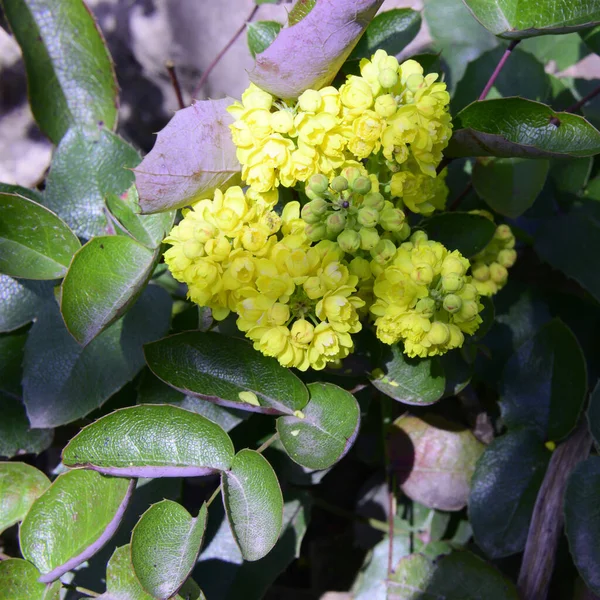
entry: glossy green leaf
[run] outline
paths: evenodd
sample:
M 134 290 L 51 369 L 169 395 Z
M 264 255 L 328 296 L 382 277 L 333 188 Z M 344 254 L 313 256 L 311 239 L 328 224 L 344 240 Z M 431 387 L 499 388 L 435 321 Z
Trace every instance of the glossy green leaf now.
M 490 557 L 497 558 L 517 553 L 523 550 L 527 537 L 535 502 L 549 462 L 551 454 L 544 446 L 543 440 L 533 431 L 525 429 L 509 432 L 494 440 L 486 450 L 478 462 L 472 481 L 472 486 L 469 502 L 469 514 L 476 542 Z
M 600 594 L 600 515 L 598 511 L 598 500 L 600 496 L 600 457 L 593 456 L 577 465 L 569 477 L 564 499 L 565 529 L 571 552 L 574 562 L 580 574 L 590 589 L 595 594 Z
M 557 190 L 561 192 L 576 195 L 581 193 L 588 183 L 593 164 L 593 158 L 578 158 L 567 160 L 563 159 L 551 161 L 550 175 Z
M 46 449 L 51 445 L 54 433 L 52 429 L 31 429 L 22 403 L 20 399 L 6 395 L 0 392 L 0 413 L 2 417 L 0 424 L 0 456 L 11 457 L 21 454 L 38 454 Z
M 399 562 L 390 579 L 387 600 L 453 600 L 474 599 L 499 600 L 519 600 L 515 586 L 496 569 L 474 554 L 464 551 L 454 551 L 434 563 L 424 556 L 419 554 L 408 555 Z
M 426 232 L 431 239 L 441 243 L 450 250 L 457 250 L 464 256 L 468 258 L 483 250 L 493 237 L 495 230 L 495 224 L 489 219 L 481 215 L 459 212 L 448 212 L 435 215 L 424 220 L 420 225 Z
M 541 35 L 566 33 L 576 31 L 600 23 L 600 3 L 596 0 L 579 0 L 575 2 L 565 2 L 561 0 L 539 0 L 535 2 L 523 2 L 519 0 L 463 0 L 481 24 L 494 34 L 509 39 L 519 39 Z
M 238 452 L 234 459 L 230 470 L 222 473 L 222 494 L 227 516 L 232 532 L 245 560 L 254 561 L 264 557 L 273 547 L 279 538 L 283 522 L 283 498 L 276 474 L 266 459 L 255 451 L 246 449 Z
M 168 211 L 152 215 L 140 215 L 139 198 L 136 187 L 132 186 L 127 193 L 120 196 L 113 194 L 108 194 L 106 198 L 107 207 L 114 218 L 131 236 L 144 245 L 152 249 L 159 246 L 172 227 L 176 211 Z
M 34 565 L 25 560 L 17 558 L 0 561 L 0 600 L 58 600 L 61 587 L 60 581 L 52 584 L 45 584 L 38 581 L 40 573 Z
M 281 23 L 274 21 L 259 21 L 255 23 L 248 23 L 247 28 L 247 43 L 251 54 L 253 58 L 258 54 L 262 52 L 268 48 L 277 36 L 282 27 Z
M 203 198 L 212 198 L 216 189 L 223 189 L 240 183 L 241 166 L 236 156 L 236 150 L 229 127 L 234 118 L 225 110 L 233 101 L 229 97 L 218 100 L 197 101 L 189 107 L 179 110 L 164 128 L 157 135 L 156 143 L 135 171 L 135 176 L 142 212 L 151 213 L 166 211 L 190 205 Z
M 577 33 L 567 34 L 547 35 L 529 38 L 520 42 L 519 47 L 520 49 L 532 54 L 541 62 L 545 65 L 552 64 L 556 65 L 556 69 L 560 72 L 577 63 L 589 53 L 589 51 Z
M 120 523 L 135 485 L 135 480 L 107 477 L 94 471 L 77 469 L 60 475 L 45 492 L 34 502 L 21 525 L 20 532 L 20 543 L 23 556 L 34 564 L 43 574 L 40 580 L 44 582 L 53 581 L 92 557 L 114 534 Z
M 468 64 L 476 59 L 487 51 L 498 46 L 499 42 L 497 38 L 489 32 L 474 18 L 465 5 L 462 0 L 428 0 L 424 4 L 424 17 L 429 29 L 436 50 L 440 51 L 443 62 L 447 64 L 449 69 L 449 88 L 454 90 L 463 77 Z
M 0 332 L 8 332 L 13 331 L 32 321 L 40 308 L 52 293 L 53 282 L 42 282 L 26 280 L 16 280 L 6 275 L 0 274 Z
M 544 104 L 520 98 L 504 98 L 474 102 L 461 111 L 454 119 L 454 132 L 445 153 L 448 157 L 485 156 L 532 158 L 578 157 L 591 156 L 600 152 L 600 133 L 581 116 L 563 112 L 556 112 Z M 555 118 L 559 123 L 552 122 Z
M 137 299 L 152 274 L 157 257 L 156 253 L 131 238 L 123 236 L 100 236 L 92 239 L 77 252 L 61 287 L 61 312 L 68 330 L 79 343 L 85 346 L 123 315 Z
M 528 427 L 535 430 L 542 439 L 556 441 L 564 439 L 576 426 L 586 396 L 587 382 L 585 357 L 574 334 L 562 321 L 555 319 L 546 325 L 530 340 L 517 349 L 506 365 L 501 379 L 501 408 L 504 421 L 509 428 Z
M 43 194 L 37 190 L 23 187 L 22 186 L 0 182 L 0 193 L 5 194 L 16 194 L 23 197 L 27 198 L 39 204 L 43 204 Z
M 77 124 L 93 127 L 104 125 L 110 129 L 116 126 L 118 105 L 117 94 L 117 84 L 111 59 L 101 34 L 90 11 L 84 3 L 78 0 L 61 0 L 50 7 L 46 0 L 3 0 L 4 13 L 21 47 L 28 77 L 29 98 L 33 113 L 41 129 L 57 144 L 70 127 Z
M 384 348 L 381 363 L 381 367 L 373 372 L 371 382 L 379 390 L 388 396 L 404 404 L 419 405 L 427 405 L 435 403 L 443 396 L 445 385 L 445 374 L 440 362 L 436 357 L 424 359 L 411 359 L 405 355 L 399 344 Z
M 299 22 L 308 15 L 316 3 L 316 0 L 298 0 L 294 5 L 289 12 L 288 17 L 288 25 L 290 26 L 294 25 Z
M 388 435 L 388 444 L 392 469 L 394 469 L 402 490 L 409 498 L 430 508 L 449 511 L 459 510 L 466 506 L 475 465 L 484 450 L 484 445 L 476 439 L 471 431 L 460 424 L 432 414 L 423 418 L 408 415 L 401 417 L 395 421 Z
M 310 398 L 308 403 L 297 416 L 282 416 L 277 419 L 277 427 L 284 449 L 293 460 L 304 467 L 312 469 L 327 469 L 344 457 L 352 446 L 357 436 L 360 424 L 360 409 L 353 395 L 342 388 L 329 383 L 309 383 L 308 387 Z
M 56 279 L 65 275 L 73 255 L 80 247 L 79 241 L 67 225 L 53 213 L 44 207 L 28 199 L 16 195 L 0 194 L 0 271 L 10 276 L 29 279 Z
M 84 348 L 75 341 L 67 330 L 54 299 L 50 299 L 44 306 L 30 331 L 25 349 L 23 377 L 23 398 L 31 425 L 37 428 L 49 428 L 67 423 L 82 417 L 97 408 L 135 376 L 144 365 L 142 345 L 165 334 L 169 326 L 171 306 L 171 300 L 167 293 L 159 287 L 150 285 L 124 317 L 110 327 Z
M 105 198 L 110 194 L 120 195 L 128 190 L 133 183 L 134 177 L 131 168 L 136 166 L 140 160 L 137 151 L 120 137 L 103 128 L 88 131 L 80 127 L 73 127 L 65 134 L 54 155 L 46 184 L 44 204 L 62 218 L 80 238 L 88 239 L 94 236 L 113 233 L 113 228 L 107 218 L 105 211 Z
M 572 212 L 554 217 L 545 219 L 535 234 L 535 248 L 540 258 L 578 283 L 600 302 L 600 274 L 593 260 L 588 260 L 584 257 L 596 256 L 600 249 L 600 224 L 581 212 Z
M 592 434 L 596 447 L 600 447 L 600 382 L 598 382 L 590 395 L 589 405 L 587 411 L 587 417 L 590 433 Z
M 206 526 L 207 508 L 203 505 L 197 517 L 193 519 L 183 506 L 170 500 L 165 500 L 150 507 L 142 516 L 132 533 L 131 544 L 131 556 L 133 568 L 143 588 L 154 597 L 162 600 L 170 598 L 179 590 L 189 576 L 199 554 Z
M 25 463 L 19 462 L 0 462 L 0 532 L 23 520 L 35 500 L 50 486 L 50 482 L 46 475 L 37 469 Z
M 168 405 L 139 405 L 118 410 L 103 417 L 82 429 L 63 450 L 63 463 L 68 466 L 84 466 L 106 474 L 129 477 L 198 476 L 229 468 L 234 455 L 233 445 L 227 434 L 218 425 L 199 415 L 183 409 Z
M 600 25 L 592 28 L 581 31 L 579 34 L 584 43 L 594 52 L 599 55 L 600 51 Z
M 24 351 L 24 347 L 27 337 L 27 332 L 15 332 L 11 334 L 0 334 L 0 402 L 2 402 L 2 392 L 13 398 L 20 398 L 22 394 L 21 382 L 22 378 L 22 364 Z M 2 444 L 2 437 L 0 434 L 0 449 Z
M 521 215 L 532 205 L 544 186 L 550 167 L 550 160 L 536 160 L 516 158 L 496 158 L 486 162 L 478 161 L 473 170 L 473 185 L 478 195 L 497 213 L 510 218 L 516 218 Z
M 348 60 L 358 60 L 362 58 L 370 58 L 378 49 L 382 49 L 391 55 L 397 55 L 415 38 L 421 27 L 421 17 L 420 12 L 407 8 L 397 8 L 378 13 L 368 26 L 365 32 L 354 49 Z
M 302 382 L 289 370 L 279 365 L 276 359 L 265 356 L 253 350 L 251 343 L 240 339 L 227 337 L 216 333 L 187 332 L 177 334 L 147 345 L 145 349 L 146 360 L 152 371 L 162 380 L 183 393 L 233 408 L 272 414 L 292 414 L 297 410 L 302 410 L 308 401 L 308 391 Z

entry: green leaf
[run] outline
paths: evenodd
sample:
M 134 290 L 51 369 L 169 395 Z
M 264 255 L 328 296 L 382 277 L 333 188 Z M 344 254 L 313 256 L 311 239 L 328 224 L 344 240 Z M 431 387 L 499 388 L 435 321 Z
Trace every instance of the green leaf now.
M 120 196 L 113 194 L 107 195 L 106 200 L 107 207 L 112 215 L 117 221 L 131 236 L 144 245 L 153 249 L 159 246 L 170 230 L 173 224 L 175 216 L 175 211 L 169 211 L 153 215 L 140 215 L 139 199 L 137 188 L 133 185 L 125 195 Z
M 0 532 L 23 520 L 33 503 L 50 485 L 49 479 L 39 470 L 25 463 L 19 462 L 0 462 Z
M 0 274 L 0 332 L 8 332 L 13 331 L 32 321 L 40 308 L 52 293 L 53 283 L 22 280 L 18 281 L 6 275 Z
M 158 254 L 142 245 L 131 238 L 122 236 L 100 236 L 92 239 L 76 253 L 61 286 L 61 312 L 68 330 L 79 343 L 84 346 L 88 344 L 124 314 L 138 298 L 151 276 Z
M 288 25 L 290 26 L 294 25 L 299 22 L 307 16 L 310 12 L 316 3 L 316 0 L 298 0 L 294 5 L 289 12 L 288 17 Z
M 557 190 L 563 193 L 575 195 L 579 195 L 587 185 L 591 172 L 593 164 L 593 158 L 559 159 L 552 161 L 550 172 L 551 177 Z
M 0 402 L 2 402 L 2 392 L 14 398 L 20 398 L 22 394 L 21 382 L 22 378 L 22 364 L 25 344 L 27 337 L 27 332 L 17 332 L 12 334 L 0 334 L 0 376 Z M 2 453 L 2 437 L 0 434 L 0 456 Z
M 555 319 L 546 325 L 530 340 L 524 344 L 515 352 L 506 365 L 501 379 L 501 408 L 504 421 L 509 428 L 527 427 L 535 430 L 542 439 L 556 441 L 564 439 L 576 426 L 586 396 L 587 382 L 585 357 L 574 334 L 561 320 Z
M 520 98 L 502 98 L 474 102 L 462 110 L 454 119 L 454 132 L 445 153 L 448 157 L 487 156 L 533 158 L 579 157 L 591 156 L 600 152 L 600 133 L 582 117 L 567 112 L 556 112 L 544 104 Z M 551 120 L 558 120 L 557 125 Z
M 28 77 L 29 99 L 33 113 L 41 128 L 56 145 L 71 126 L 80 124 L 90 127 L 105 126 L 112 129 L 116 126 L 118 104 L 116 79 L 111 59 L 101 34 L 90 11 L 85 4 L 78 0 L 62 0 L 50 11 L 46 0 L 3 0 L 4 13 L 21 47 Z
M 423 418 L 408 415 L 401 417 L 395 421 L 388 436 L 388 442 L 391 464 L 401 483 L 401 489 L 409 498 L 430 508 L 450 511 L 461 510 L 467 503 L 471 480 L 475 468 L 475 464 L 484 451 L 484 445 L 475 438 L 472 432 L 460 424 L 435 415 L 429 415 Z
M 508 580 L 496 569 L 474 554 L 464 551 L 455 551 L 441 558 L 438 562 L 434 563 L 424 556 L 419 554 L 409 555 L 401 560 L 394 571 L 389 583 L 388 600 L 437 600 L 442 598 L 446 600 L 478 599 L 495 600 L 518 600 L 519 596 L 513 583 Z
M 142 345 L 165 334 L 169 327 L 171 300 L 167 293 L 159 287 L 150 284 L 129 312 L 84 348 L 75 341 L 66 329 L 54 299 L 49 299 L 40 312 L 29 334 L 25 349 L 23 385 L 23 395 L 28 417 L 33 427 L 40 428 L 56 427 L 80 418 L 97 408 L 135 376 L 144 364 Z
M 60 581 L 52 584 L 45 584 L 38 581 L 40 573 L 36 567 L 28 561 L 17 558 L 0 561 L 0 599 L 5 600 L 58 600 L 61 587 Z
M 48 209 L 32 201 L 18 195 L 0 194 L 0 271 L 10 276 L 31 279 L 56 279 L 65 275 L 73 255 L 80 247 L 80 242 L 66 224 Z
M 267 49 L 276 38 L 282 27 L 281 23 L 274 21 L 259 21 L 255 23 L 248 23 L 247 28 L 247 43 L 251 54 L 253 58 L 258 54 Z
M 457 250 L 464 256 L 468 258 L 473 256 L 485 248 L 492 238 L 496 229 L 494 223 L 489 219 L 480 215 L 461 212 L 448 212 L 438 214 L 423 220 L 420 225 L 432 240 L 438 241 L 450 250 Z
M 556 66 L 556 70 L 560 72 L 577 63 L 589 53 L 582 41 L 580 37 L 576 32 L 571 34 L 547 35 L 525 39 L 519 45 L 520 49 L 532 54 L 545 65 L 551 62 Z M 517 75 L 514 69 L 512 75 Z
M 206 525 L 207 509 L 203 503 L 197 518 L 192 518 L 185 508 L 179 504 L 170 500 L 165 500 L 150 507 L 142 516 L 132 533 L 131 544 L 131 560 L 136 575 L 145 590 L 154 597 L 162 600 L 170 598 L 179 590 L 192 571 L 201 548 Z
M 589 430 L 593 437 L 596 446 L 600 448 L 600 382 L 598 382 L 590 395 L 590 400 L 587 412 L 587 419 L 589 426 Z
M 600 53 L 600 26 L 596 26 L 596 27 L 580 31 L 579 34 L 584 43 L 595 53 L 598 54 Z
M 506 68 L 501 70 L 487 97 L 491 99 L 500 97 L 517 96 L 539 101 L 545 101 L 550 99 L 551 85 L 550 80 L 544 69 L 544 65 L 537 60 L 532 54 L 516 48 L 512 53 Z M 466 66 L 465 74 L 458 83 L 451 100 L 451 111 L 454 115 L 471 103 L 474 99 L 479 97 L 487 82 L 506 50 L 504 46 L 499 46 L 486 52 Z M 519 67 L 511 69 L 511 64 Z
M 516 158 L 497 158 L 486 162 L 477 161 L 473 170 L 473 185 L 478 195 L 497 213 L 513 219 L 521 215 L 532 205 L 544 186 L 549 170 L 550 160 L 536 160 Z
M 330 383 L 309 383 L 308 388 L 311 399 L 298 416 L 283 416 L 278 418 L 276 424 L 284 449 L 293 460 L 304 467 L 311 469 L 324 469 L 328 468 L 343 458 L 352 446 L 357 436 L 360 424 L 360 409 L 356 400 L 352 394 Z
M 129 544 L 116 548 L 107 565 L 106 583 L 107 587 L 106 600 L 152 600 L 155 598 L 145 592 L 134 572 L 131 560 L 131 546 Z M 181 594 L 173 596 L 174 600 L 205 600 L 204 596 L 200 593 L 196 595 L 181 595 L 188 591 L 188 587 L 191 580 L 187 580 L 181 590 Z M 104 598 L 104 595 L 99 597 Z
M 233 445 L 229 437 L 218 425 L 199 415 L 170 405 L 139 405 L 118 410 L 103 417 L 82 429 L 68 444 L 63 451 L 63 463 L 68 466 L 83 466 L 110 475 L 130 477 L 175 477 L 204 475 L 229 468 L 234 455 Z
M 135 170 L 135 177 L 142 213 L 154 213 L 187 206 L 203 198 L 212 198 L 216 189 L 223 189 L 240 183 L 241 166 L 236 156 L 236 150 L 229 127 L 234 118 L 225 110 L 233 101 L 229 97 L 218 100 L 197 101 L 191 106 L 178 111 L 165 127 L 158 133 L 155 145 Z
M 564 499 L 565 527 L 570 549 L 575 565 L 586 584 L 594 594 L 600 594 L 600 515 L 598 511 L 598 500 L 600 496 L 600 457 L 593 456 L 577 465 L 569 477 Z
M 509 432 L 494 440 L 487 448 L 477 464 L 472 481 L 472 486 L 469 502 L 469 514 L 476 542 L 490 558 L 497 558 L 517 553 L 523 550 L 527 537 L 535 502 L 551 456 L 543 442 L 534 431 L 525 429 Z
M 439 51 L 444 62 L 448 64 L 450 77 L 449 86 L 451 90 L 455 89 L 458 82 L 462 79 L 468 64 L 475 60 L 485 52 L 497 46 L 499 42 L 497 38 L 491 34 L 474 19 L 462 0 L 428 0 L 424 4 L 424 16 L 434 43 L 434 48 Z
M 118 527 L 135 486 L 135 480 L 106 477 L 94 471 L 76 469 L 60 475 L 45 492 L 34 502 L 21 525 L 20 532 L 20 545 L 23 556 L 34 564 L 43 574 L 40 580 L 45 583 L 53 581 L 82 563 L 95 554 L 114 534 Z
M 548 263 L 553 267 L 560 270 L 569 278 L 573 279 L 594 296 L 596 300 L 600 301 L 600 280 L 599 273 L 594 260 L 588 260 L 584 257 L 597 256 L 600 251 L 600 225 L 584 213 L 572 212 L 567 214 L 545 219 L 537 231 L 535 237 L 535 249 L 542 260 Z
M 37 190 L 32 189 L 23 187 L 18 185 L 9 184 L 0 182 L 0 193 L 5 194 L 10 194 L 22 196 L 39 204 L 43 204 L 43 194 Z
M 31 429 L 23 405 L 19 399 L 0 393 L 0 413 L 2 417 L 0 424 L 0 456 L 12 457 L 21 454 L 38 454 L 49 447 L 52 442 L 54 433 L 52 429 Z
M 597 0 L 580 0 L 566 3 L 561 0 L 539 0 L 535 2 L 523 2 L 519 0 L 464 0 L 466 4 L 479 22 L 494 34 L 507 39 L 520 39 L 548 34 L 556 34 L 573 32 L 600 23 L 600 5 Z
M 265 458 L 253 450 L 246 449 L 236 453 L 230 470 L 222 473 L 222 494 L 227 516 L 232 532 L 245 560 L 254 561 L 264 557 L 273 547 L 279 538 L 283 522 L 283 498 L 277 477 L 271 466 Z
M 110 194 L 120 195 L 128 190 L 134 182 L 134 176 L 130 169 L 138 165 L 139 157 L 137 151 L 121 138 L 104 128 L 88 131 L 80 127 L 73 127 L 64 136 L 54 154 L 46 184 L 44 204 L 62 218 L 80 238 L 89 239 L 95 236 L 113 233 L 113 227 L 109 224 L 105 211 L 105 198 Z
M 390 55 L 397 55 L 415 38 L 421 27 L 421 17 L 420 12 L 407 8 L 402 8 L 379 12 L 368 26 L 365 32 L 354 49 L 348 60 L 359 60 L 363 58 L 369 58 L 379 49 L 383 49 Z
M 272 44 L 263 52 L 257 56 L 254 67 L 249 73 L 250 81 L 262 89 L 279 98 L 288 99 L 296 98 L 306 89 L 319 89 L 331 83 L 381 5 L 383 0 L 339 0 L 333 3 L 316 3 L 310 12 L 292 27 L 283 29 Z
M 233 408 L 270 414 L 292 414 L 306 405 L 309 397 L 306 387 L 290 370 L 283 367 L 274 359 L 253 350 L 250 342 L 214 333 L 194 332 L 183 332 L 147 345 L 145 349 L 146 360 L 154 374 L 174 388 L 186 394 Z

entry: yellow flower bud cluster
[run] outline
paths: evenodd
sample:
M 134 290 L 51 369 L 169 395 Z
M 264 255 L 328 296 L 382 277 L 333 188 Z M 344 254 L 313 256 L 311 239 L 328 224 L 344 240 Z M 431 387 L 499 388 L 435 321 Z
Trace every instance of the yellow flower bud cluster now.
M 482 321 L 479 312 L 484 308 L 479 300 L 480 296 L 467 273 L 469 262 L 457 251 L 450 252 L 440 243 L 429 240 L 424 232 L 418 231 L 411 235 L 410 240 L 401 244 L 392 260 L 376 277 L 373 292 L 376 300 L 370 309 L 375 318 L 377 336 L 385 343 L 392 344 L 402 341 L 406 355 L 413 357 L 423 357 L 443 354 L 449 350 L 462 346 L 465 334 L 474 334 Z
M 172 246 L 165 252 L 165 260 L 175 279 L 188 284 L 188 297 L 199 305 L 211 307 L 215 319 L 223 319 L 231 312 L 238 314 L 237 325 L 263 354 L 276 357 L 282 365 L 289 367 L 323 369 L 328 362 L 337 361 L 347 356 L 353 348 L 352 335 L 362 328 L 357 311 L 364 306 L 364 301 L 355 294 L 360 277 L 351 273 L 337 244 L 326 240 L 312 246 L 305 234 L 306 223 L 299 216 L 299 202 L 288 202 L 279 217 L 272 209 L 277 200 L 277 193 L 259 194 L 250 189 L 245 195 L 240 187 L 231 187 L 224 193 L 217 191 L 213 200 L 201 200 L 184 213 L 184 217 L 164 241 Z
M 391 196 L 400 198 L 404 206 L 413 212 L 429 216 L 436 210 L 445 210 L 448 192 L 446 181 L 447 169 L 443 170 L 438 176 L 433 178 L 424 174 L 417 168 L 414 160 L 409 159 L 402 166 L 400 170 L 393 173 L 390 182 L 390 192 Z
M 473 263 L 471 269 L 474 284 L 480 295 L 492 296 L 502 289 L 507 282 L 508 276 L 508 269 L 513 266 L 517 258 L 517 254 L 515 248 L 515 238 L 509 226 L 501 223 L 496 229 L 493 238 L 485 248 L 473 258 Z M 493 221 L 493 217 L 488 211 L 470 211 L 476 214 L 481 214 Z

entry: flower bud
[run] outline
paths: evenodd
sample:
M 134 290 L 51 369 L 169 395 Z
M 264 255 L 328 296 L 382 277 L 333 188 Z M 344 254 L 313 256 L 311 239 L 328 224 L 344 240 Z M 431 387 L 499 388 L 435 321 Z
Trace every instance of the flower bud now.
M 383 208 L 385 203 L 384 197 L 380 193 L 376 192 L 371 192 L 364 196 L 362 206 L 372 208 L 380 212 Z
M 432 325 L 430 330 L 427 335 L 428 340 L 433 344 L 437 345 L 441 345 L 447 343 L 450 338 L 450 331 L 447 325 L 443 323 L 435 321 Z
M 385 68 L 379 72 L 378 78 L 380 85 L 384 88 L 390 88 L 396 85 L 398 81 L 398 72 L 390 68 Z
M 347 181 L 351 188 L 356 179 L 362 175 L 359 169 L 355 167 L 348 167 L 342 171 L 342 174 Z
M 348 266 L 350 274 L 357 276 L 360 281 L 370 279 L 372 275 L 368 260 L 361 257 L 354 257 Z
M 369 251 L 375 247 L 378 243 L 380 238 L 378 232 L 373 228 L 364 227 L 360 229 L 359 233 L 361 240 L 361 249 Z
M 449 293 L 460 291 L 464 284 L 464 280 L 463 277 L 455 273 L 450 273 L 447 275 L 442 277 L 442 289 L 446 292 L 451 292 Z
M 505 249 L 500 251 L 498 255 L 497 262 L 507 269 L 513 266 L 515 262 L 517 257 L 517 252 L 513 249 Z
M 183 244 L 183 252 L 187 259 L 192 260 L 201 256 L 204 254 L 204 244 L 192 238 Z
M 375 227 L 379 220 L 379 212 L 373 208 L 365 207 L 358 210 L 357 220 L 359 224 L 365 227 Z
M 353 181 L 351 185 L 352 190 L 360 195 L 364 195 L 370 192 L 372 185 L 370 180 L 368 177 L 360 176 Z
M 422 298 L 416 303 L 415 310 L 419 313 L 425 316 L 432 316 L 436 309 L 436 304 L 434 300 L 430 297 Z
M 387 94 L 376 97 L 374 108 L 376 113 L 380 116 L 384 118 L 388 118 L 392 116 L 396 112 L 397 108 L 396 102 L 391 94 Z
M 507 269 L 498 263 L 495 262 L 490 265 L 489 270 L 490 278 L 495 282 L 499 284 L 503 284 L 506 280 L 508 276 Z
M 271 125 L 274 131 L 280 133 L 287 134 L 294 128 L 292 113 L 286 110 L 279 110 L 271 115 Z
M 443 303 L 443 308 L 450 313 L 456 313 L 461 309 L 462 305 L 462 301 L 460 297 L 454 294 L 449 294 L 445 296 Z
M 301 214 L 301 218 L 308 223 L 317 223 L 322 220 L 323 215 L 325 214 L 329 206 L 327 202 L 321 198 L 316 198 L 302 207 Z
M 428 237 L 425 231 L 420 230 L 414 231 L 410 237 L 410 241 L 415 245 L 428 241 Z
M 316 174 L 311 176 L 308 183 L 308 187 L 316 194 L 322 194 L 326 192 L 329 186 L 329 180 L 325 175 L 321 174 Z
M 312 341 L 314 334 L 314 326 L 309 322 L 304 319 L 298 319 L 293 323 L 291 330 L 291 336 L 297 343 L 308 344 Z
M 441 267 L 441 273 L 443 277 L 444 277 L 452 273 L 454 273 L 460 276 L 464 276 L 466 269 L 464 263 L 455 256 L 447 256 L 444 260 Z M 468 261 L 467 266 L 468 268 Z
M 298 99 L 298 104 L 301 110 L 314 113 L 318 111 L 322 104 L 322 100 L 321 96 L 317 90 L 308 89 L 302 93 Z
M 404 222 L 402 226 L 398 231 L 394 232 L 394 235 L 396 239 L 402 242 L 409 238 L 411 234 L 411 229 L 407 222 Z
M 327 217 L 326 223 L 327 229 L 327 233 L 332 235 L 336 235 L 340 233 L 345 228 L 346 220 L 345 216 L 339 212 L 335 212 Z
M 384 230 L 393 232 L 401 230 L 405 222 L 405 215 L 403 211 L 397 208 L 386 208 L 381 212 L 380 221 L 381 226 Z
M 482 263 L 475 263 L 472 269 L 472 273 L 474 278 L 479 281 L 487 281 L 490 277 L 490 269 L 486 264 Z
M 378 243 L 370 252 L 372 258 L 379 264 L 384 264 L 388 262 L 393 258 L 396 252 L 396 247 L 392 241 L 388 239 L 381 239 Z
M 466 320 L 470 320 L 474 318 L 479 312 L 479 308 L 477 302 L 473 300 L 468 300 L 463 302 L 459 312 L 461 318 Z
M 318 241 L 326 238 L 327 234 L 327 229 L 324 224 L 319 222 L 306 225 L 305 234 L 310 241 Z
M 346 229 L 341 232 L 337 238 L 337 241 L 341 249 L 345 252 L 352 254 L 358 250 L 360 246 L 361 240 L 359 233 L 350 229 Z
M 424 285 L 428 285 L 432 282 L 434 275 L 433 267 L 426 263 L 422 263 L 414 267 L 411 273 L 411 277 L 416 283 Z
M 333 190 L 340 193 L 348 189 L 348 181 L 345 177 L 341 176 L 336 176 L 332 181 L 330 185 Z
M 509 226 L 505 224 L 502 224 L 497 227 L 495 232 L 494 237 L 501 240 L 507 240 L 514 236 L 513 235 L 511 230 Z

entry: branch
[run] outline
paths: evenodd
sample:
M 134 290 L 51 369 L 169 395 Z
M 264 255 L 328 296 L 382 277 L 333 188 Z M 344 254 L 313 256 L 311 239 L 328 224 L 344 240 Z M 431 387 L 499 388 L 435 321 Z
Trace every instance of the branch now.
M 575 103 L 564 110 L 564 112 L 568 112 L 571 113 L 579 111 L 582 107 L 598 95 L 600 94 L 600 86 L 598 86 L 588 94 Z
M 520 40 L 513 40 L 509 45 L 504 53 L 495 69 L 490 77 L 481 94 L 478 100 L 484 100 L 487 96 L 504 65 L 508 59 L 510 55 Z
M 185 108 L 185 103 L 184 103 L 181 89 L 177 75 L 175 69 L 174 63 L 170 60 L 165 64 L 173 88 L 178 102 L 179 108 L 181 109 Z
M 542 485 L 536 500 L 518 581 L 519 596 L 523 600 L 546 600 L 555 561 L 555 555 L 564 520 L 563 507 L 563 499 L 568 477 L 576 465 L 589 455 L 592 441 L 584 416 L 573 434 L 554 451 Z

